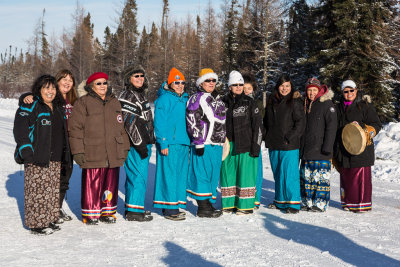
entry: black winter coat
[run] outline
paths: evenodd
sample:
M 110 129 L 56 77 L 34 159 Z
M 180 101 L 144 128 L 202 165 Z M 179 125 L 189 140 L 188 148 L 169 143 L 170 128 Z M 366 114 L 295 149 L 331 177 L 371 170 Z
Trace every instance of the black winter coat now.
M 145 94 L 145 91 L 137 89 L 136 90 L 130 89 L 129 90 L 127 86 L 121 93 L 119 97 L 119 102 L 120 100 L 122 110 L 122 114 L 124 121 L 124 126 L 127 133 L 130 139 L 131 146 L 132 146 L 138 151 L 147 151 L 147 144 L 155 144 L 154 123 L 153 116 L 150 105 Z
M 236 154 L 250 152 L 251 157 L 258 157 L 262 140 L 262 132 L 261 127 L 262 121 L 261 114 L 256 102 L 250 97 L 243 94 L 233 97 L 232 93 L 230 92 L 222 99 L 227 107 L 226 120 L 226 130 L 227 138 L 234 143 L 234 150 Z
M 23 104 L 18 109 L 15 116 L 13 133 L 17 145 L 14 156 L 15 160 L 18 164 L 25 164 L 32 163 L 39 166 L 48 166 L 51 158 L 52 128 L 52 120 L 53 116 L 61 116 L 63 123 L 63 128 L 64 136 L 60 137 L 64 139 L 63 142 L 64 146 L 63 148 L 62 163 L 68 167 L 72 167 L 72 163 L 68 138 L 66 119 L 64 112 L 64 108 L 61 106 L 53 105 L 53 112 L 41 99 L 35 98 L 33 104 Z
M 299 149 L 300 147 L 300 140 L 305 128 L 305 115 L 300 93 L 297 91 L 284 97 L 280 98 L 277 93 L 273 93 L 270 97 L 266 109 L 266 113 L 264 117 L 264 125 L 266 132 L 265 144 L 267 148 L 274 150 L 283 150 L 285 151 Z
M 306 112 L 306 128 L 302 140 L 301 153 L 300 155 L 302 160 L 330 160 L 333 155 L 333 147 L 336 135 L 337 125 L 337 114 L 335 110 L 333 102 L 331 100 L 335 94 L 330 90 L 313 102 L 312 101 L 310 112 Z
M 352 155 L 347 152 L 343 145 L 341 137 L 344 126 L 356 120 L 363 129 L 366 124 L 372 126 L 376 130 L 376 134 L 381 130 L 382 125 L 373 105 L 369 103 L 369 97 L 365 96 L 362 100 L 358 97 L 345 111 L 344 106 L 343 99 L 336 106 L 338 123 L 338 127 L 336 137 L 334 148 L 334 157 L 339 167 L 350 168 L 368 167 L 374 165 L 375 156 L 373 143 L 365 148 L 364 152 L 359 155 Z

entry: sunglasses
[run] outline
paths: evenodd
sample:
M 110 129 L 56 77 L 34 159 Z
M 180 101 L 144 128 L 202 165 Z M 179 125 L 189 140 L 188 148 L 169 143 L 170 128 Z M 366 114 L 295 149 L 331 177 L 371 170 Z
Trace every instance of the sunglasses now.
M 102 82 L 98 82 L 94 84 L 98 86 L 102 85 L 106 85 L 109 83 L 105 82 L 101 83 Z
M 144 74 L 139 74 L 141 75 L 137 74 L 139 75 L 133 75 L 134 78 L 144 77 Z
M 352 90 L 343 91 L 343 94 L 347 94 L 351 92 L 352 93 L 356 90 L 354 89 L 350 89 Z
M 216 79 L 208 79 L 203 82 L 210 83 L 211 82 L 216 83 Z
M 233 87 L 244 86 L 244 84 L 232 84 L 231 86 Z
M 174 81 L 175 86 L 176 85 L 181 85 L 179 84 L 185 85 L 185 81 Z

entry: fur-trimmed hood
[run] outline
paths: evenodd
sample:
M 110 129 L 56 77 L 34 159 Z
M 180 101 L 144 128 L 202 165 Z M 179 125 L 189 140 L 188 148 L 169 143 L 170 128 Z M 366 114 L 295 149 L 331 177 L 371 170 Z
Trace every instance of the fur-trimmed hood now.
M 319 98 L 320 103 L 321 102 L 324 102 L 328 100 L 332 100 L 334 96 L 334 92 L 332 90 L 328 89 L 328 91 L 323 95 Z
M 364 95 L 363 97 L 362 95 L 362 100 L 368 103 L 372 103 L 372 100 L 370 95 Z

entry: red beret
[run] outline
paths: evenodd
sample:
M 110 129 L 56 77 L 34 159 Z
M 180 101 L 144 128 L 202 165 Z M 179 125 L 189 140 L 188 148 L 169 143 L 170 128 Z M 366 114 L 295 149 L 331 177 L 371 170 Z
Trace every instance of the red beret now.
M 100 72 L 96 72 L 94 73 L 90 76 L 89 77 L 87 80 L 86 85 L 89 85 L 92 81 L 103 78 L 107 80 L 108 80 L 108 75 L 106 73 Z

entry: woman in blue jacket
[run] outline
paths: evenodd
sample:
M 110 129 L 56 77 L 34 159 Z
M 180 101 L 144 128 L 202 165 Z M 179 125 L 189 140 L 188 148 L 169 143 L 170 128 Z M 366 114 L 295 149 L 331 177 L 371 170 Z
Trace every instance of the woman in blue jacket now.
M 186 106 L 188 99 L 188 94 L 184 92 L 185 79 L 182 73 L 175 68 L 172 68 L 169 74 L 168 81 L 163 83 L 158 92 L 158 98 L 155 102 L 155 117 L 154 121 L 157 153 L 156 158 L 157 163 L 153 204 L 155 208 L 161 208 L 166 219 L 175 220 L 185 220 L 185 213 L 179 211 L 179 208 L 186 208 L 186 185 L 189 167 L 189 149 L 190 141 L 186 129 L 186 122 L 185 118 Z

